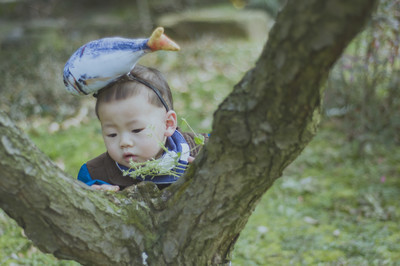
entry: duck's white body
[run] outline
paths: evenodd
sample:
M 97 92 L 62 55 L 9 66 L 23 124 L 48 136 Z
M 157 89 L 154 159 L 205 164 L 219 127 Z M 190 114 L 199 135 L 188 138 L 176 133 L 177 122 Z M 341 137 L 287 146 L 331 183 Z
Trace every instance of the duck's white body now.
M 134 67 L 140 58 L 147 53 L 158 50 L 179 50 L 179 46 L 163 34 L 163 28 L 159 27 L 153 33 L 149 39 L 129 39 L 117 37 L 107 38 L 92 41 L 79 48 L 70 58 L 67 62 L 64 68 L 64 83 L 68 91 L 77 95 L 94 93 L 101 89 L 121 76 L 130 72 Z

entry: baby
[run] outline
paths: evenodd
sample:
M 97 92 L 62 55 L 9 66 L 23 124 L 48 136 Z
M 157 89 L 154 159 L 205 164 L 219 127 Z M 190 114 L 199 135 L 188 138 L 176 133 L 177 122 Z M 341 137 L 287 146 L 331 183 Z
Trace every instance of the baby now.
M 177 116 L 173 108 L 172 94 L 168 85 L 161 73 L 154 69 L 136 65 L 132 71 L 99 91 L 96 95 L 96 114 L 101 123 L 102 133 L 107 152 L 89 161 L 82 166 L 78 174 L 78 179 L 96 189 L 117 191 L 142 181 L 153 181 L 161 190 L 177 180 L 184 173 L 184 168 L 172 166 L 170 174 L 151 176 L 142 176 L 134 178 L 124 175 L 130 171 L 130 162 L 144 162 L 155 159 L 160 161 L 160 164 L 171 162 L 172 157 L 178 157 L 179 165 L 187 165 L 193 158 L 199 150 L 195 143 L 193 134 L 187 133 L 182 133 L 177 130 Z

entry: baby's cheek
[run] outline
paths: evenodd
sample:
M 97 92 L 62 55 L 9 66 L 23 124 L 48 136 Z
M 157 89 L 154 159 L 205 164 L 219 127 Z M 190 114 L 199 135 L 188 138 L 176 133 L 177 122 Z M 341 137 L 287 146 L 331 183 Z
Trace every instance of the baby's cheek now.
M 158 141 L 153 138 L 146 143 L 146 147 L 143 147 L 143 148 L 146 152 L 147 157 L 152 158 L 153 158 L 159 154 L 161 150 L 161 146 L 159 141 Z
M 110 141 L 105 141 L 105 145 L 107 149 L 108 150 L 112 150 L 114 146 L 112 142 Z

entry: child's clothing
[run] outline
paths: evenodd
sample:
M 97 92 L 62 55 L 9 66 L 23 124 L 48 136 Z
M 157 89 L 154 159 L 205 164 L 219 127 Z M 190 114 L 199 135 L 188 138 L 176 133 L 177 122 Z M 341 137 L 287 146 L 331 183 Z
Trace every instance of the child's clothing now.
M 194 141 L 194 134 L 188 133 L 182 133 L 176 130 L 172 136 L 167 138 L 166 147 L 170 152 L 164 152 L 160 159 L 167 164 L 170 162 L 171 154 L 180 154 L 179 163 L 183 165 L 172 169 L 176 175 L 170 175 L 152 176 L 133 178 L 129 176 L 124 176 L 123 171 L 129 170 L 128 168 L 119 164 L 112 159 L 107 152 L 89 161 L 82 166 L 78 174 L 78 179 L 90 186 L 94 184 L 101 185 L 103 184 L 118 185 L 121 190 L 127 187 L 138 183 L 144 180 L 153 182 L 161 189 L 166 187 L 173 183 L 183 174 L 188 163 L 188 155 L 195 156 L 201 147 L 197 147 Z

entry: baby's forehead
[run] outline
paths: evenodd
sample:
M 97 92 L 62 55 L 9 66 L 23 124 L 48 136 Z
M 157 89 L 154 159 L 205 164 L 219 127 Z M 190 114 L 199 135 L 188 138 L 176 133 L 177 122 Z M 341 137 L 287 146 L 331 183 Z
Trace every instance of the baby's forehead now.
M 100 101 L 99 104 L 108 103 L 118 102 L 128 100 L 132 100 L 136 98 L 142 98 L 150 103 L 151 103 L 152 97 L 155 97 L 151 94 L 153 93 L 152 91 L 141 84 L 134 84 L 136 85 L 130 88 L 126 88 L 123 90 L 116 90 L 110 93 L 105 99 Z
M 133 109 L 139 106 L 140 107 L 150 110 L 155 109 L 164 109 L 164 107 L 160 105 L 157 104 L 158 99 L 157 96 L 152 95 L 153 91 L 144 89 L 133 93 L 131 94 L 124 95 L 124 97 L 114 97 L 106 101 L 99 102 L 98 105 L 99 110 L 104 108 L 101 108 L 108 105 L 115 105 L 117 106 L 122 104 L 127 101 L 129 107 L 130 106 Z
M 104 119 L 102 118 L 112 120 L 117 119 L 121 117 L 132 119 L 140 117 L 151 117 L 158 116 L 162 117 L 165 113 L 164 108 L 153 104 L 149 101 L 147 95 L 143 93 L 135 95 L 132 95 L 126 98 L 117 100 L 113 100 L 108 102 L 103 102 L 98 108 L 98 116 L 101 122 Z

